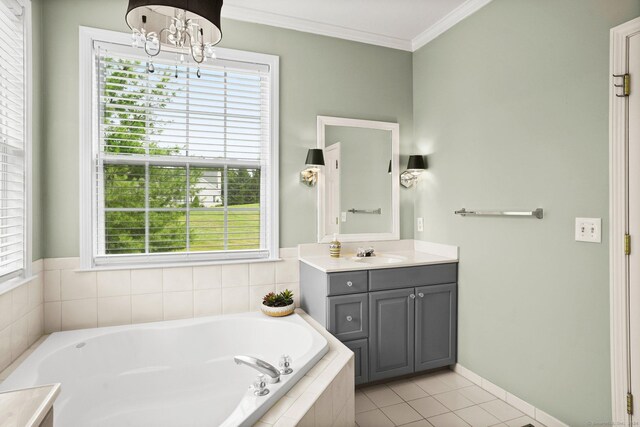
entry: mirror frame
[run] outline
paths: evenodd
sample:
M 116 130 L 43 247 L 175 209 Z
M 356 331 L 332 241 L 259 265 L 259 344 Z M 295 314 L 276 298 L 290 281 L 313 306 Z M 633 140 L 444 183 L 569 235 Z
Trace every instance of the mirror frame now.
M 391 202 L 392 214 L 392 227 L 391 232 L 385 233 L 338 234 L 338 239 L 343 242 L 364 241 L 399 240 L 400 236 L 400 208 L 399 203 L 400 195 L 399 172 L 399 124 L 397 123 L 324 116 L 317 116 L 317 148 L 325 150 L 325 126 L 340 126 L 373 129 L 390 131 L 392 139 L 392 198 Z M 325 243 L 333 240 L 333 236 L 326 235 L 325 230 L 325 175 L 322 169 L 318 177 L 318 197 L 317 201 L 318 209 L 317 221 L 318 243 Z

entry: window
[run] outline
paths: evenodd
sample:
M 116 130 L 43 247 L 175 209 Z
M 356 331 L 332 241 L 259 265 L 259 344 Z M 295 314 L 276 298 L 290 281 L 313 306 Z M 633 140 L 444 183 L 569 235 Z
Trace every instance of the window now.
M 276 158 L 274 83 L 277 79 L 277 57 L 218 49 L 218 59 L 202 64 L 199 71 L 194 63 L 180 61 L 178 53 L 164 53 L 150 60 L 143 51 L 117 42 L 94 39 L 92 45 L 93 121 L 91 167 L 91 187 L 93 265 L 120 263 L 148 263 L 267 258 L 277 257 Z
M 28 141 L 27 113 L 28 109 L 27 83 L 30 75 L 26 66 L 28 33 L 27 33 L 29 10 L 15 0 L 0 0 L 0 24 L 2 36 L 0 40 L 0 283 L 13 278 L 27 276 L 30 263 L 27 241 L 28 218 L 26 169 Z

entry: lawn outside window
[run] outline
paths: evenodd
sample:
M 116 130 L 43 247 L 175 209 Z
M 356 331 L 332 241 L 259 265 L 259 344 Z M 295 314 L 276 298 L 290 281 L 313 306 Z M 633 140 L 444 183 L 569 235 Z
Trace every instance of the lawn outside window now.
M 90 214 L 91 223 L 83 226 L 81 263 L 83 268 L 118 265 L 128 266 L 170 263 L 276 259 L 278 255 L 277 210 L 277 102 L 278 59 L 273 56 L 217 48 L 218 59 L 202 64 L 199 74 L 197 64 L 180 61 L 178 54 L 169 52 L 150 59 L 143 51 L 126 45 L 122 34 L 84 28 L 81 32 L 81 59 L 90 61 L 90 66 L 81 63 L 81 73 L 92 72 L 82 81 L 91 85 L 82 94 L 91 114 L 84 113 L 83 140 L 90 134 L 91 150 L 85 150 L 83 177 L 92 183 L 82 188 L 81 221 L 83 212 Z

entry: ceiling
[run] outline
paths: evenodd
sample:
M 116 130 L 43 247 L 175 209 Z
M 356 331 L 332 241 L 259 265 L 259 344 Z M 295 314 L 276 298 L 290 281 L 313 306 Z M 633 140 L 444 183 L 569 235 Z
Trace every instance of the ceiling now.
M 225 0 L 222 10 L 222 16 L 227 18 L 275 26 L 405 50 L 414 51 L 490 2 L 492 0 Z

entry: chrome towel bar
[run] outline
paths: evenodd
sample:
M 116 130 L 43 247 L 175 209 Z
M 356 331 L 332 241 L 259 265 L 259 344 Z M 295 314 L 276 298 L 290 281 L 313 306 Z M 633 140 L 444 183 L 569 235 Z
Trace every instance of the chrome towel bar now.
M 527 217 L 529 216 L 534 217 L 538 219 L 543 219 L 543 208 L 538 208 L 532 211 L 489 211 L 469 210 L 469 211 L 464 208 L 461 209 L 456 211 L 455 210 L 454 214 L 465 216 L 469 215 L 478 216 L 523 216 Z
M 381 214 L 381 208 L 371 210 L 357 209 L 353 208 L 348 210 L 349 213 L 353 213 L 376 214 Z

